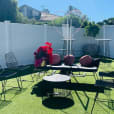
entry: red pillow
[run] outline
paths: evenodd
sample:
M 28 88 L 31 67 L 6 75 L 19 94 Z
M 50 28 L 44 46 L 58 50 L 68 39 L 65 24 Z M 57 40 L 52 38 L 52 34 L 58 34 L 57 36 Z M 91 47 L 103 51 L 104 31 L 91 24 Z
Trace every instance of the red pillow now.
M 75 60 L 75 57 L 72 55 L 68 55 L 64 56 L 64 64 L 67 65 L 73 65 Z
M 60 63 L 61 59 L 59 54 L 53 54 L 52 57 L 52 65 L 56 65 Z
M 80 59 L 80 63 L 82 66 L 86 66 L 87 67 L 91 66 L 92 62 L 92 57 L 88 55 L 84 55 L 86 56 L 82 56 Z

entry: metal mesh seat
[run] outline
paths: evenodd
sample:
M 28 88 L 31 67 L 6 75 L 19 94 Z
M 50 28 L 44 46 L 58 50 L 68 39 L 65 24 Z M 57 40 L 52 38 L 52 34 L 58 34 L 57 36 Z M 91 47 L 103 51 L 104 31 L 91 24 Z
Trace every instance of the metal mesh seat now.
M 2 90 L 1 97 L 3 95 L 4 96 L 4 100 L 5 100 L 5 96 L 6 88 L 6 84 L 8 79 L 16 77 L 17 72 L 12 71 L 8 70 L 4 70 L 1 66 L 0 64 L 0 80 L 2 84 Z M 17 78 L 18 86 L 20 89 L 19 81 Z
M 17 72 L 17 76 L 16 79 L 19 80 L 19 88 L 22 88 L 22 83 L 21 76 L 19 76 L 20 73 L 23 74 L 22 72 L 23 72 L 29 68 L 29 66 L 20 65 L 22 66 L 19 65 L 17 60 L 13 52 L 9 52 L 5 54 L 5 59 L 7 68 L 13 70 Z M 32 77 L 32 81 L 33 81 L 33 77 L 31 76 Z
M 6 67 L 7 66 L 9 68 L 16 68 L 18 65 L 18 63 L 15 56 L 13 52 L 9 52 L 5 54 Z

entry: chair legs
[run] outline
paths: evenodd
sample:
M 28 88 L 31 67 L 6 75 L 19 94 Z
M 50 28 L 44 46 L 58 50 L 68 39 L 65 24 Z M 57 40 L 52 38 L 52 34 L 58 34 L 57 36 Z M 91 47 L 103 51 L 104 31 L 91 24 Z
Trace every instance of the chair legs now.
M 33 81 L 34 83 L 34 79 L 31 73 L 32 82 Z
M 39 71 L 36 75 L 35 73 L 36 77 L 36 81 L 38 81 L 39 78 L 40 80 L 40 76 L 41 76 Z
M 97 80 L 98 78 L 97 72 L 93 72 L 94 79 Z
M 2 86 L 2 90 L 1 97 L 1 99 L 3 95 L 3 99 L 6 100 L 6 95 L 5 97 L 6 90 L 6 86 L 7 80 L 2 80 L 4 81 L 1 81 Z M 21 77 L 17 77 L 16 79 L 17 81 L 18 87 L 21 91 L 22 87 L 22 82 Z
M 2 91 L 1 98 L 3 94 L 4 100 L 6 100 L 5 94 L 6 88 L 6 82 L 8 81 L 4 80 L 0 83 L 2 83 Z
M 22 82 L 21 77 L 18 77 L 16 78 L 18 86 L 21 91 L 22 88 Z

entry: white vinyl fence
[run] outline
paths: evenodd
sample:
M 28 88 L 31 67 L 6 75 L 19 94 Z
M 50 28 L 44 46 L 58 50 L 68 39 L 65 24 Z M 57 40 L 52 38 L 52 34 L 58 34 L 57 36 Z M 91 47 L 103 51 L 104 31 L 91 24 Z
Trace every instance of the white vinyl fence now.
M 61 53 L 58 50 L 63 48 L 64 41 L 63 40 L 62 27 L 58 27 L 43 25 L 33 25 L 27 24 L 11 23 L 7 21 L 0 23 L 0 63 L 3 67 L 7 67 L 5 65 L 5 61 L 4 57 L 5 53 L 9 52 L 10 51 L 14 52 L 15 55 L 20 65 L 29 64 L 33 64 L 34 62 L 34 56 L 33 54 L 34 52 L 39 46 L 44 45 L 45 42 L 47 41 L 52 42 L 52 46 L 54 50 L 54 53 Z M 73 33 L 73 39 L 75 39 L 72 44 L 73 50 L 75 50 L 75 54 L 76 56 L 80 56 L 82 55 L 81 50 L 82 50 L 82 46 L 86 44 L 98 44 L 98 41 L 95 40 L 95 38 L 88 37 L 84 36 L 84 29 L 75 28 L 74 27 L 72 31 Z M 114 58 L 114 54 L 113 50 L 114 46 L 114 40 L 113 42 L 114 36 L 114 26 L 108 27 L 110 26 L 106 26 L 106 38 L 109 38 L 113 40 L 109 42 L 111 43 L 109 45 L 110 49 L 110 57 Z M 97 38 L 103 38 L 103 29 L 101 28 L 99 35 L 98 34 Z M 102 48 L 101 48 L 102 50 L 101 51 L 103 55 L 103 45 L 101 42 L 100 44 Z

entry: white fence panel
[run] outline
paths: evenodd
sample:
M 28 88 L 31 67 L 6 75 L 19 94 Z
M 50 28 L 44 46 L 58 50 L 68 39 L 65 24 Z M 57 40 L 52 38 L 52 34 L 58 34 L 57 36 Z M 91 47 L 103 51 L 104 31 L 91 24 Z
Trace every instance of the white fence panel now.
M 44 45 L 44 30 L 43 26 L 32 25 L 24 24 L 12 24 L 11 27 L 11 44 L 9 45 L 13 46 L 11 48 L 12 50 L 15 54 L 20 64 L 30 64 L 34 62 L 34 58 L 33 54 L 34 52 L 39 46 Z
M 104 27 L 106 28 L 106 33 L 105 31 L 106 37 L 107 39 L 111 39 L 111 41 L 109 41 L 109 47 L 110 57 L 113 58 L 114 58 L 114 25 L 112 25 Z
M 7 40 L 5 36 L 6 35 L 5 32 L 5 24 L 4 23 L 0 23 L 0 66 L 1 64 L 4 68 L 5 67 L 5 63 L 4 54 L 6 53 L 7 43 L 6 45 Z
M 63 45 L 64 43 L 63 38 L 62 27 L 58 27 L 43 25 L 34 25 L 26 24 L 12 23 L 5 21 L 7 22 L 1 23 L 0 24 L 0 63 L 4 68 L 5 66 L 5 61 L 4 57 L 5 53 L 9 51 L 13 51 L 20 65 L 27 64 L 33 64 L 34 62 L 34 56 L 33 54 L 34 52 L 39 46 L 44 45 L 45 42 L 48 41 L 52 43 L 52 46 L 54 50 L 54 53 L 61 53 L 57 50 L 62 49 L 63 49 Z M 96 38 L 86 37 L 84 34 L 84 29 L 80 28 L 82 29 L 73 28 L 72 33 L 73 31 L 73 37 L 71 38 L 75 39 L 72 43 L 73 54 L 75 54 L 75 56 L 82 56 L 82 47 L 86 44 L 98 44 L 101 46 L 101 50 L 100 50 L 103 56 L 103 43 L 99 43 L 99 42 L 94 39 Z M 114 46 L 114 26 L 105 26 L 105 38 L 112 39 L 109 44 L 110 53 L 110 57 L 114 58 L 114 50 L 113 52 Z M 102 27 L 99 34 L 97 36 L 98 39 L 104 38 L 104 31 L 103 27 Z

